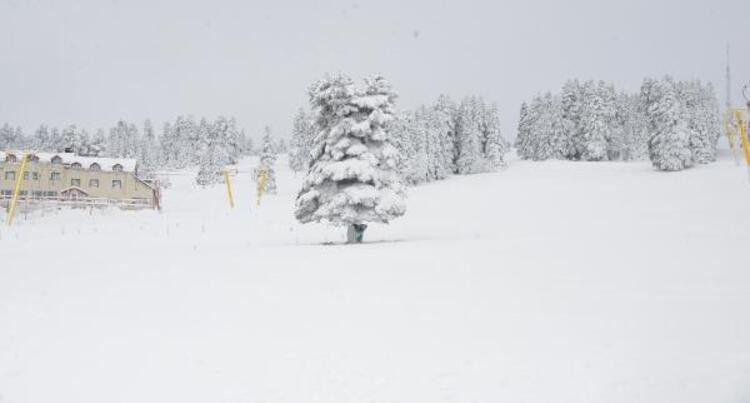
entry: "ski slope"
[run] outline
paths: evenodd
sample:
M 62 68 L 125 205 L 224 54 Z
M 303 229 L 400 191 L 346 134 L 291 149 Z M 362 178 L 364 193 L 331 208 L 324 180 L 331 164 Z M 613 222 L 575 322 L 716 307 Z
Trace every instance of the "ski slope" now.
M 648 163 L 514 162 L 503 172 L 452 178 L 411 189 L 407 215 L 388 226 L 370 226 L 363 245 L 343 245 L 344 229 L 296 224 L 291 213 L 300 178 L 289 172 L 283 159 L 277 165 L 280 194 L 264 198 L 260 207 L 255 207 L 253 187 L 248 176 L 234 178 L 237 208 L 230 212 L 223 185 L 205 189 L 194 188 L 191 176 L 174 176 L 173 187 L 164 192 L 164 212 L 64 211 L 20 217 L 12 228 L 0 228 L 0 403 L 327 402 L 747 402 L 750 398 L 750 185 L 744 171 L 725 158 L 715 164 L 675 173 L 655 172 Z

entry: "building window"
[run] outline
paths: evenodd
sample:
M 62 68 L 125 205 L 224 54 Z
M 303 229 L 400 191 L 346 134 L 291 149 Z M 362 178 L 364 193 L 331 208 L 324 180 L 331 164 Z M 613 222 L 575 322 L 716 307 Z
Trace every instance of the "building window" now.
M 33 172 L 32 175 L 32 179 L 35 180 L 39 180 L 39 173 L 37 172 Z
M 115 189 L 121 189 L 122 187 L 122 181 L 120 180 L 112 180 L 112 188 Z
M 70 165 L 71 168 L 76 168 L 80 169 L 82 167 L 80 163 L 76 162 L 75 162 Z
M 17 162 L 17 159 L 15 155 L 13 154 L 7 154 L 6 157 L 6 162 L 10 163 L 14 163 Z
M 53 181 L 61 180 L 61 173 L 59 172 L 52 172 L 50 176 L 50 180 Z
M 51 162 L 53 164 L 62 164 L 62 159 L 61 157 L 56 155 L 57 156 L 52 157 Z
M 5 174 L 5 180 L 11 180 L 9 181 L 15 180 L 15 171 L 6 171 Z
M 42 197 L 44 196 L 44 192 L 42 191 L 33 191 L 33 197 L 38 198 Z
M 8 190 L 0 190 L 0 195 L 5 196 L 12 196 L 13 192 L 14 191 Z
M 25 180 L 29 180 L 30 174 L 28 171 L 24 171 L 23 174 L 23 179 Z
M 99 186 L 99 179 L 90 179 L 89 182 L 89 187 L 93 187 L 98 188 Z
M 90 170 L 99 171 L 101 170 L 101 166 L 97 163 L 92 163 L 89 168 Z
M 122 172 L 123 170 L 123 166 L 120 164 L 115 164 L 114 166 L 113 164 L 112 171 L 115 172 Z
M 29 154 L 28 157 L 27 161 L 30 162 L 37 162 L 39 161 L 39 157 L 33 154 Z
M 76 179 L 71 179 L 71 186 L 81 187 L 80 186 L 80 179 L 78 178 Z

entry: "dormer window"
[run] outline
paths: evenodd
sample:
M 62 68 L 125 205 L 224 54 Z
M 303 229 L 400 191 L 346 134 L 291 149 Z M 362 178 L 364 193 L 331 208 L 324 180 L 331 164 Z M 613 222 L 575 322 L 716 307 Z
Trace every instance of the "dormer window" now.
M 39 157 L 33 154 L 29 154 L 27 158 L 27 161 L 30 162 L 37 162 L 39 161 Z
M 77 168 L 79 169 L 83 166 L 80 163 L 76 162 L 75 162 L 70 165 L 71 168 Z
M 55 155 L 55 156 L 51 158 L 51 163 L 54 164 L 62 164 L 62 158 L 59 156 Z
M 120 164 L 116 164 L 112 166 L 112 171 L 115 172 L 122 172 L 123 170 L 123 166 Z
M 13 163 L 17 162 L 17 157 L 13 154 L 7 154 L 6 157 L 5 161 L 9 163 Z
M 101 170 L 101 166 L 97 163 L 92 163 L 89 168 L 90 170 L 95 171 L 99 171 Z

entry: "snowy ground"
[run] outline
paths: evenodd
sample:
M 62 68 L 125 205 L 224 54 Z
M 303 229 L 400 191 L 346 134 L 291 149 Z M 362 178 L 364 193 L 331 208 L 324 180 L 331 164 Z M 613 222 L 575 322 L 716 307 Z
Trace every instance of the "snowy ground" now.
M 291 213 L 298 182 L 280 161 L 279 195 L 266 198 L 256 209 L 248 176 L 235 178 L 238 207 L 229 212 L 223 186 L 202 190 L 194 188 L 189 177 L 174 177 L 174 186 L 165 192 L 163 213 L 106 211 L 98 212 L 67 211 L 18 219 L 14 228 L 0 228 L 0 403 L 210 402 L 750 402 L 750 186 L 743 170 L 727 160 L 679 173 L 654 172 L 647 163 L 516 162 L 504 172 L 455 178 L 411 190 L 408 215 L 390 225 L 368 228 L 366 245 L 343 246 L 344 230 L 295 224 Z

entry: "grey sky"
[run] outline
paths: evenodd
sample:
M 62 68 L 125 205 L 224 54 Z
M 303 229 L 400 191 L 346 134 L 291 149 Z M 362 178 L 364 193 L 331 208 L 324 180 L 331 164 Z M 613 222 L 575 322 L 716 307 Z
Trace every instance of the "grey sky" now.
M 617 2 L 585 0 L 551 1 L 228 1 L 76 1 L 0 0 L 0 121 L 22 125 L 28 135 L 41 123 L 60 126 L 74 122 L 91 130 L 111 126 L 120 118 L 140 124 L 149 117 L 158 125 L 181 114 L 214 117 L 219 114 L 236 116 L 241 126 L 257 139 L 264 125 L 271 125 L 277 135 L 288 135 L 295 110 L 306 103 L 306 86 L 328 71 L 343 71 L 357 78 L 373 73 L 382 73 L 400 94 L 399 106 L 408 107 L 430 102 L 443 91 L 457 98 L 467 94 L 479 94 L 500 106 L 505 137 L 514 137 L 519 104 L 539 92 L 558 89 L 567 77 L 603 79 L 629 90 L 636 90 L 644 76 L 671 74 L 678 78 L 696 78 L 714 82 L 723 101 L 724 44 L 732 41 L 735 103 L 739 103 L 741 82 L 750 80 L 750 5 L 746 0 L 690 1 L 621 0 Z

